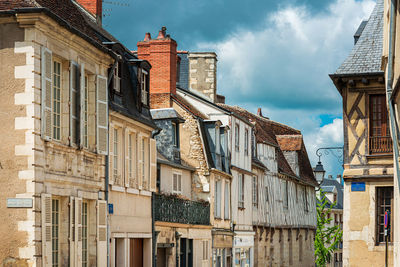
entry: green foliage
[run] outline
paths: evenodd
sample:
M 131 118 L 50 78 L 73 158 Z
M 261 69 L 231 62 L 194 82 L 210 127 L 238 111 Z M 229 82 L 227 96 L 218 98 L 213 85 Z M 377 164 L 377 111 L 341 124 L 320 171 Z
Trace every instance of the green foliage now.
M 330 262 L 333 253 L 339 246 L 342 240 L 342 230 L 339 225 L 335 225 L 331 226 L 330 223 L 333 218 L 328 218 L 328 213 L 329 215 L 332 209 L 332 206 L 336 205 L 336 202 L 331 205 L 324 194 L 321 190 L 322 199 L 317 199 L 317 227 L 314 246 L 315 246 L 315 250 L 316 266 L 321 267 L 325 267 L 328 262 Z

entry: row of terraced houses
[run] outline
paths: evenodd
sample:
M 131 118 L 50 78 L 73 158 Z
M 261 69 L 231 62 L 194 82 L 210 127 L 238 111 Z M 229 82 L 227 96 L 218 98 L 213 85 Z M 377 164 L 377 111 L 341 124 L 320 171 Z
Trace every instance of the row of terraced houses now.
M 0 158 L 0 210 L 3 215 L 0 227 L 0 266 L 256 266 L 314 266 L 314 239 L 316 227 L 315 188 L 318 184 L 314 177 L 301 132 L 263 116 L 261 109 L 255 114 L 240 107 L 225 104 L 225 98 L 217 93 L 217 55 L 212 52 L 177 51 L 177 42 L 168 35 L 164 26 L 153 38 L 149 33 L 132 49 L 127 48 L 101 26 L 102 0 L 16 0 L 0 2 L 0 86 L 1 90 L 0 135 L 2 139 Z

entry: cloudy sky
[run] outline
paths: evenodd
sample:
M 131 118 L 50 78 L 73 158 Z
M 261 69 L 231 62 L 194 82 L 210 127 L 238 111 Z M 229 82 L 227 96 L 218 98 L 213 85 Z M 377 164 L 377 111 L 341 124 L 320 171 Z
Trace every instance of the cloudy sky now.
M 218 56 L 218 93 L 226 96 L 227 104 L 242 106 L 255 113 L 259 106 L 263 111 L 263 115 L 301 130 L 304 136 L 309 155 L 313 166 L 316 162 L 315 150 L 319 147 L 343 146 L 341 98 L 329 77 L 347 56 L 353 45 L 353 35 L 362 20 L 367 20 L 375 4 L 373 0 L 286 0 L 280 1 L 234 0 L 119 0 L 117 1 L 105 1 L 104 7 L 106 15 L 103 23 L 108 30 L 132 50 L 136 50 L 136 43 L 144 38 L 145 32 L 150 32 L 155 38 L 161 26 L 166 26 L 169 34 L 177 41 L 179 50 L 200 51 L 215 51 Z M 322 161 L 328 174 L 336 175 L 342 173 L 341 165 L 335 157 L 323 155 Z

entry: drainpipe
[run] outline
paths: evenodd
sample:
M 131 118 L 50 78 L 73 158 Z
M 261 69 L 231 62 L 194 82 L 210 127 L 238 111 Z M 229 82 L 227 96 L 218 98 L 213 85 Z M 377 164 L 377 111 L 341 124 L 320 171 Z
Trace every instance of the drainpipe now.
M 394 57 L 393 53 L 394 47 L 395 23 L 395 17 L 396 7 L 395 0 L 392 0 L 390 7 L 390 13 L 389 36 L 389 49 L 387 75 L 386 92 L 389 109 L 390 122 L 391 130 L 391 135 L 393 142 L 394 157 L 394 161 L 398 182 L 400 185 L 400 173 L 398 161 L 399 159 L 399 148 L 398 131 L 398 127 L 395 115 L 394 106 L 392 95 L 393 90 L 392 86 L 393 82 L 393 65 Z
M 107 142 L 107 154 L 105 157 L 105 198 L 107 205 L 107 209 L 108 211 L 109 190 L 109 158 L 108 154 L 109 148 L 109 142 Z M 111 55 L 115 60 L 114 64 L 108 76 L 107 85 L 107 91 L 111 83 L 111 79 L 115 69 L 118 63 L 118 58 L 121 58 L 116 53 L 111 50 L 109 50 Z M 107 267 L 111 266 L 110 265 L 110 225 L 111 224 L 107 223 Z M 109 118 L 109 113 L 108 102 L 107 105 L 107 118 Z M 107 132 L 109 132 L 109 124 L 108 122 L 107 128 Z

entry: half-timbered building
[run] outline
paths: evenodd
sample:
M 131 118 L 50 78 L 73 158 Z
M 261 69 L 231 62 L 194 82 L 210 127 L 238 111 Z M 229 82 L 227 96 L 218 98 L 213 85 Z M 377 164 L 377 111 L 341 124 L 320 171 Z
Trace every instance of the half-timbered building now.
M 360 26 L 359 32 L 360 36 L 355 36 L 355 44 L 349 55 L 337 70 L 330 76 L 342 97 L 343 101 L 344 155 L 344 206 L 343 229 L 343 265 L 348 266 L 378 266 L 385 263 L 385 255 L 384 214 L 386 210 L 393 211 L 393 149 L 386 103 L 384 74 L 381 68 L 383 39 L 384 1 L 378 0 L 374 9 L 368 21 Z M 393 230 L 389 236 L 389 265 L 393 264 Z

